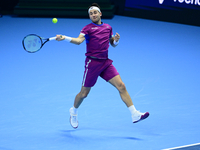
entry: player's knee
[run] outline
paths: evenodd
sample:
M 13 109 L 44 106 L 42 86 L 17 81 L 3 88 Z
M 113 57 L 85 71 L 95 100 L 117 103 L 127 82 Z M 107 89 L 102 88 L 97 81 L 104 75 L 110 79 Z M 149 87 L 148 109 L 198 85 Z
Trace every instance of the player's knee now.
M 79 93 L 81 98 L 86 98 L 88 94 L 88 92 L 83 92 Z
M 122 82 L 120 82 L 118 86 L 119 93 L 120 91 L 121 93 L 126 91 L 126 87 L 124 83 Z

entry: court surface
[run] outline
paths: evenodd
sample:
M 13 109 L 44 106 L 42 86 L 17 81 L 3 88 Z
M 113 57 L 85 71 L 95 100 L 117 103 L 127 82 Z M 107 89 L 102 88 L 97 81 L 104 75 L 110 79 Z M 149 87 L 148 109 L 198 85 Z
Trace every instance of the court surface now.
M 0 150 L 96 150 L 158 150 L 186 145 L 194 144 L 200 142 L 200 53 L 200 27 L 140 19 L 120 16 L 116 16 L 112 19 L 102 19 L 102 21 L 111 25 L 114 33 L 118 32 L 121 36 L 120 43 L 116 48 L 110 47 L 109 52 L 109 58 L 115 61 L 113 63 L 118 70 L 137 109 L 142 112 L 149 111 L 151 116 L 147 119 L 134 125 L 131 121 L 131 116 L 129 111 L 121 100 L 118 91 L 108 83 L 99 78 L 97 84 L 92 88 L 91 92 L 79 109 L 79 128 L 75 130 L 69 125 L 69 109 L 73 104 L 74 98 L 80 89 L 83 75 L 86 45 L 85 42 L 80 45 L 74 45 L 65 41 L 59 42 L 55 41 L 51 41 L 45 45 L 38 53 L 30 54 L 23 50 L 22 45 L 22 38 L 28 34 L 34 33 L 44 37 L 51 37 L 57 34 L 64 34 L 73 37 L 77 37 L 84 26 L 90 23 L 90 19 L 70 19 L 58 18 L 58 24 L 53 24 L 50 18 L 20 18 L 8 16 L 3 16 L 0 20 L 0 135 Z

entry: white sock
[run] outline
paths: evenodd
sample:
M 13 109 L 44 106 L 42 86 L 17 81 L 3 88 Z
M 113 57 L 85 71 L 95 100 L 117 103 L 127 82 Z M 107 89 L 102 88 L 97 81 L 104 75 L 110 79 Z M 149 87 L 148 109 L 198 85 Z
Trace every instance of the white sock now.
M 128 107 L 132 115 L 135 113 L 136 109 L 134 105 L 130 105 L 132 106 Z
M 78 109 L 73 106 L 74 115 L 75 114 L 77 114 Z

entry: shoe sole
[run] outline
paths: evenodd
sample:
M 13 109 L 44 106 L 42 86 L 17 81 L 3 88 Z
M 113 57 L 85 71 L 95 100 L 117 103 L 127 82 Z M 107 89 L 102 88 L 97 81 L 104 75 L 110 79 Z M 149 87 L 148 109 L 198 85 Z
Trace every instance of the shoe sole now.
M 71 126 L 75 129 L 79 128 L 77 127 L 79 126 L 76 127 L 72 126 L 71 121 L 71 116 L 69 120 Z
M 149 112 L 146 112 L 145 114 L 141 116 L 141 118 L 137 121 L 132 122 L 135 123 L 136 123 L 145 119 L 150 115 Z

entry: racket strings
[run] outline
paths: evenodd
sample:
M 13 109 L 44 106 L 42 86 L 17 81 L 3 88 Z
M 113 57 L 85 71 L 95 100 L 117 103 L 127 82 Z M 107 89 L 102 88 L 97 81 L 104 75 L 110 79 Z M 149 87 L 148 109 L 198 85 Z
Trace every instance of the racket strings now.
M 39 50 L 42 46 L 42 42 L 40 38 L 41 37 L 39 37 L 35 35 L 30 35 L 26 37 L 25 37 L 23 41 L 23 45 L 26 51 L 31 52 L 35 52 Z

